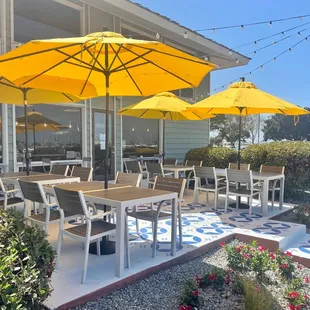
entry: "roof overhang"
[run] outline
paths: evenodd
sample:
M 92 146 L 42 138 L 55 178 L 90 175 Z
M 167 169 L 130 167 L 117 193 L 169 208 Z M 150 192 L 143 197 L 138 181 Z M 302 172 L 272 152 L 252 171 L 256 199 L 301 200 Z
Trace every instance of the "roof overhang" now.
M 92 6 L 112 14 L 141 27 L 154 31 L 154 39 L 156 39 L 155 35 L 158 33 L 174 41 L 179 43 L 183 46 L 187 46 L 189 50 L 195 50 L 197 58 L 207 56 L 209 61 L 218 65 L 220 69 L 242 66 L 248 64 L 250 58 L 231 50 L 227 47 L 212 40 L 207 38 L 202 35 L 175 22 L 164 16 L 163 16 L 129 0 L 83 0 L 81 1 Z M 189 37 L 185 38 L 184 37 L 185 30 L 188 36 Z

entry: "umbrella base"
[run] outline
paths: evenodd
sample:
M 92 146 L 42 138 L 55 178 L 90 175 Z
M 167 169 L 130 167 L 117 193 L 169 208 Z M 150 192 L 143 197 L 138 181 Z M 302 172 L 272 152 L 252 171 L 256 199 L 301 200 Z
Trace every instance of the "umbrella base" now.
M 115 253 L 115 243 L 116 242 L 107 240 L 107 238 L 103 238 L 103 239 L 100 243 L 100 255 L 110 255 Z M 90 244 L 89 253 L 92 254 L 97 255 L 97 249 L 96 242 L 94 242 Z
M 249 205 L 245 203 L 239 203 L 239 209 L 249 209 Z M 229 207 L 232 208 L 236 208 L 237 206 L 237 204 L 236 203 L 233 203 L 229 204 Z

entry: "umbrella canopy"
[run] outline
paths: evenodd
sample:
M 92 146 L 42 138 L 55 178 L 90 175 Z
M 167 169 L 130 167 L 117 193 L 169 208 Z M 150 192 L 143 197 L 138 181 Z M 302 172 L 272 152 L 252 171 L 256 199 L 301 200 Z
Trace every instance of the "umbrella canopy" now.
M 187 110 L 192 105 L 177 97 L 177 96 L 170 92 L 163 92 L 159 93 L 152 97 L 144 100 L 136 104 L 131 105 L 120 110 L 119 110 L 118 114 L 124 116 L 131 116 L 139 118 L 160 119 L 164 119 L 163 142 L 163 147 L 165 150 L 165 121 L 168 120 L 176 121 L 193 120 L 201 120 L 214 117 L 213 115 L 207 114 L 203 111 L 198 112 Z M 163 154 L 164 157 L 164 150 Z
M 106 96 L 106 136 L 109 137 L 109 96 L 147 96 L 158 92 L 198 86 L 205 75 L 217 66 L 187 54 L 160 42 L 139 40 L 125 38 L 120 34 L 112 32 L 100 32 L 81 37 L 46 40 L 34 40 L 0 57 L 0 71 L 17 85 L 24 87 L 33 87 L 61 91 L 85 97 Z M 105 187 L 108 188 L 109 148 L 109 139 L 106 139 L 105 154 Z
M 189 111 L 203 112 L 217 114 L 228 114 L 239 115 L 239 132 L 238 155 L 238 167 L 240 164 L 241 136 L 242 116 L 245 116 L 253 114 L 268 113 L 276 114 L 295 115 L 309 114 L 308 111 L 281 99 L 260 90 L 251 82 L 245 82 L 243 77 L 241 81 L 234 83 L 228 87 L 228 89 L 218 93 L 199 102 L 189 107 Z
M 17 133 L 25 133 L 26 167 L 27 173 L 29 173 L 29 159 L 28 142 L 28 138 L 27 134 L 29 121 L 27 120 L 28 116 L 27 109 L 27 105 L 30 104 L 53 103 L 53 104 L 62 103 L 70 103 L 77 102 L 82 100 L 82 98 L 62 92 L 53 91 L 49 90 L 17 86 L 9 80 L 3 76 L 0 76 L 0 102 L 9 104 L 22 105 L 24 106 L 24 112 L 26 116 L 22 123 L 25 125 L 21 126 L 19 123 L 16 127 Z

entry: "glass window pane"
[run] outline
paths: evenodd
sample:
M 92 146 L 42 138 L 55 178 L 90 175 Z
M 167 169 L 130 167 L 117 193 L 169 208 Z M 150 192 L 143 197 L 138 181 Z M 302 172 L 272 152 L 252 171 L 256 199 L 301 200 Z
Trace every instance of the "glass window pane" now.
M 35 112 L 36 120 L 32 123 L 28 122 L 28 145 L 32 160 L 33 161 L 40 161 L 44 157 L 54 160 L 76 159 L 80 159 L 82 151 L 81 134 L 81 108 L 73 106 L 53 105 L 41 104 L 28 107 L 28 117 Z M 24 112 L 23 107 L 16 106 L 16 135 L 17 161 L 21 162 L 23 160 L 25 149 L 25 124 L 21 117 L 24 116 Z M 54 122 L 58 123 L 59 125 L 54 125 Z

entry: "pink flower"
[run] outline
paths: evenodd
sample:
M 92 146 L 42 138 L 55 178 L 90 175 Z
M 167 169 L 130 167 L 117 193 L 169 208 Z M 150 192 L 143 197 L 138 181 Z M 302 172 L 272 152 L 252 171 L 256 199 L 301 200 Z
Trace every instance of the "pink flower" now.
M 193 295 L 196 296 L 200 295 L 199 294 L 199 293 L 196 289 L 194 292 L 193 290 Z
M 236 246 L 236 250 L 239 254 L 241 251 L 242 250 L 240 246 L 238 246 L 237 248 Z
M 298 264 L 297 267 L 299 270 L 302 270 L 302 265 Z
M 295 291 L 291 291 L 293 292 L 288 293 L 288 297 L 292 299 L 297 299 L 299 296 L 299 292 Z
M 275 259 L 276 257 L 274 253 L 270 253 L 270 255 L 269 255 L 271 259 Z
M 306 275 L 304 279 L 305 283 L 308 284 L 310 283 L 310 279 L 308 275 Z
M 227 268 L 227 272 L 230 273 L 234 272 L 233 271 L 232 268 Z
M 291 257 L 293 256 L 292 252 L 288 251 L 287 252 L 286 250 L 285 255 Z
M 208 277 L 209 281 L 214 282 L 212 281 L 216 280 L 217 277 L 216 274 L 209 274 Z
M 225 284 L 228 285 L 230 284 L 231 278 L 230 280 L 230 275 L 227 275 L 225 279 Z
M 223 242 L 221 243 L 220 244 L 221 247 L 225 247 L 225 242 Z
M 288 264 L 286 263 L 285 263 L 281 265 L 282 270 L 283 269 L 287 269 L 288 268 Z
M 251 257 L 252 256 L 248 253 L 245 253 L 244 256 L 245 259 L 250 259 Z
M 259 251 L 262 252 L 266 249 L 262 246 L 259 246 Z
M 182 304 L 179 308 L 179 310 L 187 310 L 187 306 L 183 305 Z
M 304 299 L 307 300 L 309 299 L 309 296 L 308 295 L 304 295 Z

